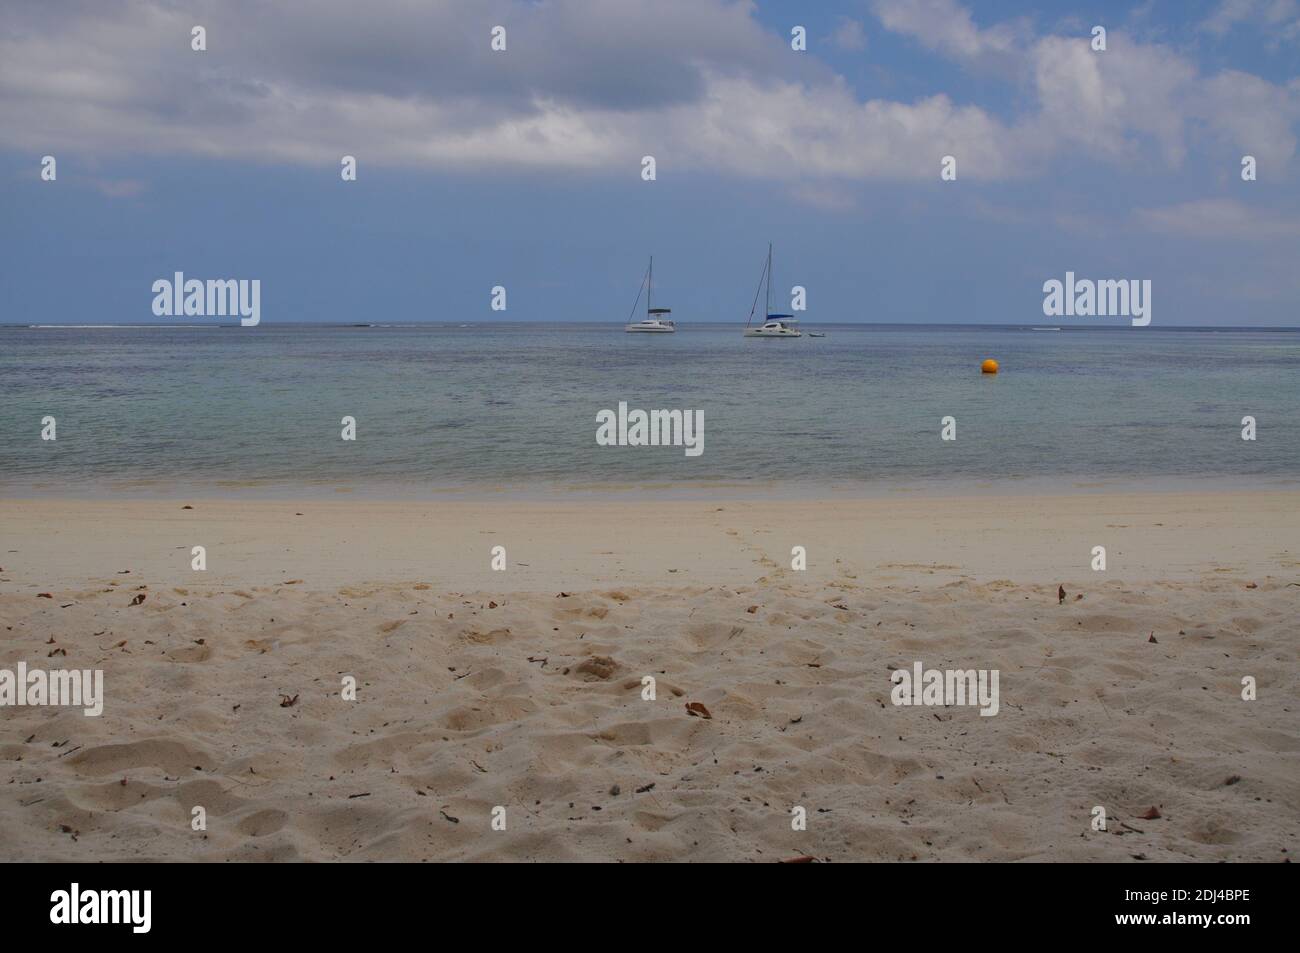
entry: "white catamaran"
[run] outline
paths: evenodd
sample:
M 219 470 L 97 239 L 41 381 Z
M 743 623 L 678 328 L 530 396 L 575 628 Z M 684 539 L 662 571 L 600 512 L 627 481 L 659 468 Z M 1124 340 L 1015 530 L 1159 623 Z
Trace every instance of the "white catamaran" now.
M 651 307 L 651 302 L 653 267 L 653 256 L 651 256 L 648 270 L 632 310 L 634 315 L 643 289 L 647 299 L 647 316 L 644 320 L 626 325 L 624 330 L 629 333 L 675 333 L 675 323 L 664 316 L 671 314 L 671 309 Z
M 756 290 L 755 300 L 744 333 L 744 337 L 773 338 L 802 338 L 802 332 L 793 326 L 797 321 L 792 314 L 772 314 L 771 306 L 772 246 L 769 242 L 769 251 L 763 272 L 760 276 L 760 290 L 766 278 L 767 292 L 766 296 L 765 321 L 761 326 L 751 327 L 758 300 L 758 291 Z

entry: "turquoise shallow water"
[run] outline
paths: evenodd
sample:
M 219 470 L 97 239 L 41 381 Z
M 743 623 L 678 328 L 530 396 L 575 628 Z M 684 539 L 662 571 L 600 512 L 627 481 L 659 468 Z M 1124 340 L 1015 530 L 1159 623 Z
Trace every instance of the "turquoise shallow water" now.
M 744 340 L 735 326 L 683 327 L 676 335 L 628 335 L 617 325 L 482 324 L 367 328 L 264 324 L 256 328 L 0 329 L 0 491 L 7 493 L 148 493 L 187 490 L 268 493 L 344 487 L 413 494 L 451 488 L 586 488 L 651 483 L 667 487 L 835 485 L 848 488 L 1202 481 L 1239 485 L 1289 485 L 1300 477 L 1300 332 L 1131 329 L 1046 331 L 966 326 L 826 326 L 827 338 L 774 341 Z M 598 447 L 595 414 L 621 401 L 635 408 L 699 409 L 704 413 L 704 454 L 688 459 L 679 448 Z M 1250 414 L 1259 422 L 1256 442 L 1240 439 L 1241 417 Z M 340 440 L 340 417 L 358 419 L 358 441 Z M 40 441 L 40 419 L 57 417 L 58 441 Z M 940 418 L 957 418 L 957 441 L 939 440 Z M 1002 362 L 996 378 L 978 373 L 986 356 Z

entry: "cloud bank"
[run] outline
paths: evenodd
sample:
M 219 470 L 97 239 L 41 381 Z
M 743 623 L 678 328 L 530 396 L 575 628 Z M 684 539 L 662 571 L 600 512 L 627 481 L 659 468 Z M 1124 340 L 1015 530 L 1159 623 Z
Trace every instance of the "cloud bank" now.
M 0 148 L 37 154 L 71 151 L 92 157 L 181 156 L 308 165 L 334 164 L 347 152 L 366 164 L 463 171 L 508 167 L 636 176 L 642 155 L 655 154 L 661 171 L 699 171 L 774 180 L 813 190 L 840 182 L 937 180 L 940 156 L 955 154 L 963 179 L 998 180 L 1041 174 L 1058 158 L 1081 156 L 1101 163 L 1155 162 L 1176 169 L 1197 149 L 1251 152 L 1273 171 L 1293 162 L 1300 111 L 1300 80 L 1282 85 L 1236 70 L 1207 75 L 1177 50 L 1111 33 L 1107 52 L 1093 53 L 1087 36 L 1037 35 L 1025 20 L 980 26 L 956 0 L 879 0 L 870 6 L 882 29 L 971 71 L 991 71 L 1013 85 L 1017 110 L 1008 116 L 944 91 L 910 101 L 861 97 L 816 55 L 791 52 L 788 37 L 762 28 L 751 3 L 728 0 L 550 0 L 544 3 L 383 0 L 269 4 L 244 0 L 78 0 L 58 4 L 12 0 L 0 7 Z M 865 45 L 864 34 L 851 27 L 826 45 L 849 51 Z M 490 51 L 490 29 L 499 23 L 507 29 L 507 52 Z M 207 28 L 207 52 L 190 50 L 190 29 L 197 23 Z M 1247 4 L 1214 22 L 1232 25 L 1250 14 Z

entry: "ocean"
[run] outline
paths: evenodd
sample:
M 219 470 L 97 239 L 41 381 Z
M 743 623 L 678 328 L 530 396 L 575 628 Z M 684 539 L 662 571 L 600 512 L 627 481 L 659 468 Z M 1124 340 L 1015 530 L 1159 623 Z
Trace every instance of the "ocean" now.
M 262 323 L 259 327 L 0 328 L 0 491 L 9 496 L 297 495 L 348 492 L 402 498 L 431 494 L 637 492 L 747 494 L 809 489 L 825 492 L 964 491 L 1209 484 L 1241 487 L 1294 485 L 1300 473 L 1300 331 L 1102 327 L 1038 332 L 1020 327 L 808 324 L 828 337 L 780 341 L 744 339 L 736 325 L 684 325 L 673 335 L 624 334 L 621 325 L 490 323 L 359 327 Z M 703 453 L 691 458 L 679 447 L 598 446 L 597 414 L 624 401 L 630 408 L 698 410 L 704 415 Z M 56 417 L 57 440 L 41 440 L 42 417 Z M 343 416 L 356 418 L 356 441 L 340 439 Z M 954 417 L 956 440 L 940 440 L 941 418 Z M 1241 439 L 1244 416 L 1256 418 L 1257 440 Z M 984 358 L 1000 361 L 999 375 L 980 374 Z

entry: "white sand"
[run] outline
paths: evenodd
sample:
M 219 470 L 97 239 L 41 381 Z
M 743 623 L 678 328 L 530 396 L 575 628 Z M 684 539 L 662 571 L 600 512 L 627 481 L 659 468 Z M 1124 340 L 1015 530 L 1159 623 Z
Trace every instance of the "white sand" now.
M 0 666 L 103 668 L 106 700 L 101 718 L 57 708 L 0 708 L 0 859 L 535 859 L 1128 860 L 1281 860 L 1295 853 L 1300 822 L 1296 612 L 1300 587 L 1300 493 L 1173 494 L 804 503 L 235 503 L 0 502 Z M 919 660 L 931 668 L 998 669 L 1002 710 L 986 719 L 974 707 L 894 707 L 889 672 Z M 489 570 L 491 546 L 506 546 L 508 571 Z M 191 546 L 207 547 L 208 571 L 190 570 Z M 339 699 L 342 676 L 357 677 L 358 701 Z M 807 572 L 789 570 L 794 545 L 808 548 Z M 1107 546 L 1107 572 L 1089 570 L 1094 545 Z M 1094 805 L 1107 809 L 1108 832 L 1089 829 Z M 189 829 L 194 805 L 207 809 L 207 833 Z M 1244 675 L 1258 679 L 1258 701 L 1240 699 Z M 792 806 L 807 808 L 807 831 L 791 831 Z M 642 700 L 641 677 L 657 678 L 657 700 Z M 506 808 L 507 831 L 490 829 L 495 805 Z M 712 719 L 688 716 L 686 702 L 704 703 Z

